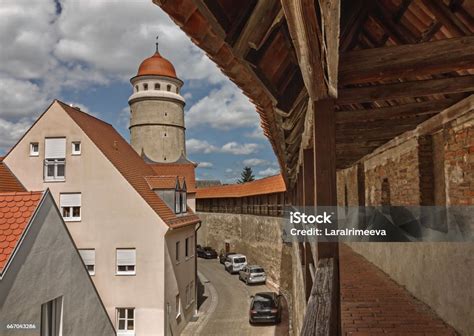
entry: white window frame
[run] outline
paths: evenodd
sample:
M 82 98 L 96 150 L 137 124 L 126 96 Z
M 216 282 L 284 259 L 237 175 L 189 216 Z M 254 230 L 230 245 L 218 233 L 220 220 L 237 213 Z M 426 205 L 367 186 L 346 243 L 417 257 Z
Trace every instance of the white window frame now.
M 187 213 L 187 192 L 185 191 L 181 191 L 180 194 L 181 212 L 182 213 Z
M 33 157 L 38 157 L 39 155 L 39 142 L 30 142 L 30 151 L 29 155 Z M 33 146 L 37 146 L 37 147 L 36 151 L 35 151 Z
M 117 336 L 131 336 L 135 335 L 136 325 L 136 312 L 134 307 L 117 307 L 116 310 L 116 324 Z M 128 330 L 128 321 L 130 320 L 134 321 L 133 322 L 133 330 Z M 121 329 L 119 328 L 121 319 L 122 321 L 123 319 L 125 329 Z M 125 317 L 120 317 L 120 310 L 121 310 L 123 309 L 125 313 Z M 129 318 L 129 310 L 133 310 L 133 317 Z
M 65 181 L 66 169 L 66 164 L 65 159 L 45 159 L 44 162 L 44 181 L 47 182 L 56 182 L 60 181 L 61 182 Z M 58 167 L 60 166 L 64 166 L 64 175 L 62 176 L 58 175 Z M 54 166 L 54 169 L 53 176 L 48 176 L 48 167 L 50 166 Z
M 40 331 L 41 335 L 49 336 L 50 335 L 59 336 L 63 336 L 63 298 L 64 297 L 60 296 L 41 305 L 41 320 Z
M 74 155 L 81 155 L 82 145 L 80 141 L 73 141 L 71 145 L 71 154 Z M 79 150 L 76 150 L 75 147 L 77 145 L 79 145 Z
M 180 214 L 181 212 L 181 194 L 179 190 L 175 190 L 175 212 L 176 214 Z
M 64 221 L 67 222 L 76 222 L 81 221 L 82 211 L 82 194 L 80 193 L 60 193 L 60 202 L 61 213 Z M 68 202 L 64 202 L 62 198 L 63 197 L 67 197 L 67 195 L 71 195 L 70 196 L 74 195 L 78 195 L 79 201 L 74 203 Z M 74 210 L 75 208 L 79 208 L 79 216 L 74 216 Z M 64 210 L 68 209 L 70 215 L 69 216 L 65 216 Z
M 134 248 L 117 248 L 116 251 L 116 275 L 136 275 L 136 249 Z M 119 251 L 133 251 L 133 257 L 130 257 L 134 260 L 133 261 L 129 263 L 120 262 L 118 257 Z M 120 266 L 125 267 L 126 267 L 126 270 L 119 270 Z
M 91 276 L 95 275 L 95 249 L 79 249 L 79 252 L 84 263 L 88 272 Z M 85 259 L 83 255 L 87 252 L 85 251 L 89 251 L 89 254 L 91 254 L 90 259 L 86 257 Z M 81 253 L 82 250 L 85 253 Z M 89 267 L 92 266 L 92 268 Z
M 175 306 L 176 312 L 176 319 L 180 318 L 182 311 L 180 296 L 179 292 L 176 296 L 176 303 L 175 301 L 176 308 Z

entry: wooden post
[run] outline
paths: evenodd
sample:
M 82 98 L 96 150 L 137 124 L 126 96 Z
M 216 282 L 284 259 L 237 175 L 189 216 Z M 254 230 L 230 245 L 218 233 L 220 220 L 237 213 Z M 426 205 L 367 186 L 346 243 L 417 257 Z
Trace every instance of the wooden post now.
M 315 206 L 337 206 L 336 173 L 335 119 L 334 100 L 321 100 L 314 102 L 313 134 L 314 144 L 314 169 L 315 191 Z M 334 281 L 335 285 L 334 289 L 335 293 L 334 297 L 335 301 L 331 304 L 331 309 L 334 309 L 334 314 L 331 314 L 330 331 L 329 335 L 340 335 L 341 331 L 340 322 L 340 293 L 339 270 L 339 248 L 338 243 L 318 243 L 317 256 L 318 260 L 330 258 L 334 260 Z

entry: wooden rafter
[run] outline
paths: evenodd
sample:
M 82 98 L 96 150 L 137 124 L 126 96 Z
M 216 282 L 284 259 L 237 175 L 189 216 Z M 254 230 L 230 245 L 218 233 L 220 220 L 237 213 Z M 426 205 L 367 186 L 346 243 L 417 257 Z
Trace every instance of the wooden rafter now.
M 337 96 L 337 76 L 338 56 L 340 1 L 321 0 L 317 2 L 313 0 L 282 0 L 282 5 L 293 42 L 305 85 L 311 98 L 317 100 Z M 317 13 L 321 13 L 319 19 Z M 319 8 L 315 7 L 319 4 Z
M 375 85 L 373 86 L 339 89 L 339 98 L 336 100 L 338 105 L 352 104 L 364 102 L 368 102 L 409 97 L 416 97 L 429 96 L 439 94 L 445 94 L 466 92 L 470 92 L 474 91 L 474 75 L 449 78 L 427 80 L 403 82 L 399 83 Z
M 412 76 L 420 76 L 461 70 L 474 69 L 474 36 L 468 36 L 437 41 L 406 45 L 394 46 L 352 51 L 341 55 L 339 70 L 339 81 L 340 85 L 351 84 L 401 78 Z
M 424 115 L 429 115 L 437 113 L 454 104 L 457 101 L 453 99 L 447 99 L 443 100 L 432 100 L 424 102 L 420 102 L 379 108 L 356 110 L 345 110 L 336 112 L 336 124 L 342 124 L 375 120 L 386 120 L 390 123 L 390 119 L 393 119 L 406 117 Z

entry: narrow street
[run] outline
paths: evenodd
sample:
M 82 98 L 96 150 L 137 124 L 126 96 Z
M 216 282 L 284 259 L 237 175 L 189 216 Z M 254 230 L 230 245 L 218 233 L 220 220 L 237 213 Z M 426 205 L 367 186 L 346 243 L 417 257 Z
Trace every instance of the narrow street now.
M 238 275 L 232 275 L 226 272 L 223 265 L 217 260 L 207 260 L 199 259 L 198 264 L 198 271 L 210 282 L 204 286 L 212 286 L 214 290 L 210 291 L 212 295 L 206 299 L 203 305 L 209 310 L 201 318 L 201 325 L 193 331 L 195 335 L 215 335 L 224 336 L 231 335 L 257 335 L 261 336 L 280 335 L 288 335 L 288 313 L 286 309 L 286 303 L 282 316 L 282 322 L 278 325 L 250 325 L 248 321 L 248 316 L 250 301 L 250 296 L 258 292 L 274 291 L 267 286 L 263 285 L 252 285 L 248 286 L 243 282 L 238 280 Z

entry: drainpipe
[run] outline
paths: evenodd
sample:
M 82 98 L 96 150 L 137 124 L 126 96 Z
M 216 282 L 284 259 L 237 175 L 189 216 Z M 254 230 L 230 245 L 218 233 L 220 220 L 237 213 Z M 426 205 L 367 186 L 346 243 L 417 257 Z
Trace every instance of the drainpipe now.
M 200 228 L 201 228 L 202 222 L 200 221 L 195 229 L 195 233 L 194 238 L 195 236 L 194 249 L 195 269 L 195 306 L 195 314 L 193 315 L 197 316 L 198 312 L 198 284 L 197 286 L 198 280 L 197 260 L 196 248 L 197 244 L 197 233 Z

